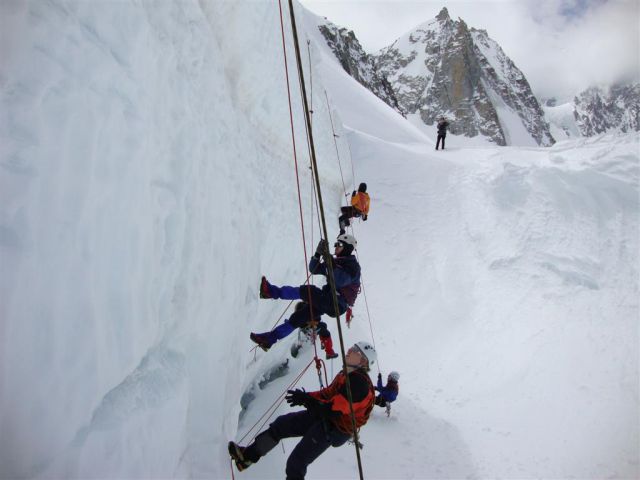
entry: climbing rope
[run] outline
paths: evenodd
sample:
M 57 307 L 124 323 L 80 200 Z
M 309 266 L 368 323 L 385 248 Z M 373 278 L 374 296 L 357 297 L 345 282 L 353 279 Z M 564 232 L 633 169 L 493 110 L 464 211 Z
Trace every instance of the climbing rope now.
M 326 90 L 324 91 L 331 124 L 332 131 L 338 164 L 342 181 L 343 189 L 347 198 L 349 194 L 346 190 L 339 152 L 336 140 L 337 135 L 336 135 L 332 119 L 331 108 Z M 372 342 L 375 349 L 375 340 L 369 307 L 368 304 L 364 283 L 364 277 L 361 272 L 361 287 L 363 294 L 370 329 Z M 352 169 L 352 173 L 354 173 L 353 161 L 350 155 L 350 161 Z M 353 234 L 354 228 L 352 224 L 350 227 Z M 359 262 L 359 255 L 356 249 L 356 255 Z M 378 363 L 378 372 L 380 372 L 379 361 Z
M 294 380 L 289 385 L 276 399 L 267 409 L 259 419 L 249 429 L 237 442 L 242 443 L 247 438 L 252 431 L 260 432 L 264 426 L 269 420 L 284 400 L 288 390 L 291 390 L 300 380 L 314 361 L 314 359 L 312 359 Z M 248 443 L 251 443 L 257 435 L 256 432 Z
M 308 258 L 305 237 L 304 218 L 302 205 L 302 201 L 296 145 L 292 103 L 291 96 L 291 87 L 290 87 L 286 45 L 284 29 L 284 23 L 281 0 L 278 0 L 279 8 L 281 32 L 285 71 L 288 103 L 290 116 L 290 124 L 292 139 L 298 199 L 301 228 L 301 232 L 304 254 L 305 268 L 307 275 L 307 279 L 305 282 L 309 291 L 308 298 L 311 318 L 314 318 L 313 311 L 313 305 L 311 295 L 311 285 L 309 281 L 310 274 L 308 268 L 309 263 Z M 305 127 L 307 131 L 307 144 L 310 144 L 310 136 L 309 127 L 305 122 Z M 314 356 L 317 360 L 317 347 L 314 336 L 313 340 L 314 352 Z M 299 62 L 299 52 L 297 52 L 297 59 Z M 318 370 L 321 385 L 322 385 L 320 373 Z
M 313 114 L 313 79 L 311 61 L 310 44 L 310 40 L 307 40 L 308 66 L 309 64 L 309 73 L 310 95 L 310 113 Z
M 292 33 L 293 34 L 298 72 L 301 82 L 302 96 L 304 104 L 304 109 L 311 148 L 311 157 L 321 215 L 324 238 L 328 238 L 321 191 L 311 124 L 310 111 L 306 96 L 306 90 L 300 52 L 294 9 L 292 0 L 288 0 L 291 19 Z M 350 414 L 351 419 L 359 471 L 360 479 L 363 480 L 362 463 L 358 446 L 359 442 L 352 397 L 346 362 L 346 357 L 344 349 L 344 339 L 342 333 L 335 283 L 333 276 L 333 270 L 329 252 L 325 250 L 324 255 L 325 263 L 327 270 L 327 279 L 332 292 L 334 310 L 337 314 L 336 321 L 338 328 L 345 380 L 347 397 L 349 402 Z
M 349 156 L 351 165 L 352 173 L 352 179 L 354 180 L 354 184 L 353 185 L 355 190 L 355 180 L 356 176 L 355 175 L 355 171 L 352 154 L 350 149 L 350 145 L 349 142 L 346 142 L 349 152 Z
M 375 337 L 373 329 L 369 307 L 366 294 L 365 285 L 364 279 L 361 274 L 361 286 L 364 299 L 365 303 L 365 307 L 367 314 L 370 331 L 373 345 L 376 350 Z M 376 364 L 378 372 L 379 374 L 381 370 L 379 358 Z
M 313 205 L 318 212 L 318 223 L 322 238 L 328 239 L 327 229 L 315 151 L 311 121 L 312 107 L 312 89 L 310 41 L 307 41 L 311 89 L 311 109 L 307 100 L 304 76 L 302 65 L 294 10 L 292 0 L 289 0 L 289 7 L 301 95 L 304 107 L 305 119 L 305 125 L 310 161 L 312 193 L 311 224 L 311 237 L 313 242 Z M 279 7 L 286 82 L 289 109 L 293 151 L 304 257 L 307 276 L 305 282 L 310 291 L 308 296 L 311 318 L 315 318 L 311 301 L 311 287 L 309 266 L 306 244 L 302 200 L 291 95 L 283 17 L 281 0 L 278 0 Z M 356 451 L 360 480 L 364 479 L 359 448 L 358 429 L 356 424 L 345 352 L 335 283 L 330 253 L 326 250 L 323 255 L 327 271 L 327 280 L 331 289 L 334 309 L 337 314 L 336 318 L 346 386 L 346 391 L 349 404 L 353 435 L 353 441 Z M 294 387 L 314 362 L 317 370 L 320 383 L 322 388 L 322 379 L 321 370 L 324 370 L 325 381 L 328 385 L 326 366 L 322 360 L 318 359 L 314 332 L 314 357 L 288 387 L 271 405 L 239 441 L 243 442 L 252 431 L 260 432 L 285 399 L 287 391 Z M 327 95 L 325 91 L 338 163 L 342 180 L 343 190 L 346 191 L 334 127 Z M 373 333 L 366 294 L 362 285 L 372 337 Z M 294 301 L 291 301 L 277 320 L 276 325 L 281 320 Z M 355 171 L 351 160 L 352 173 L 355 180 Z M 257 433 L 251 438 L 251 442 L 255 439 Z
M 340 136 L 338 136 L 335 131 L 333 122 L 332 117 L 332 113 L 328 97 L 326 90 L 324 92 L 331 125 L 332 132 L 335 150 L 340 173 L 343 190 L 346 198 L 348 194 L 345 183 L 341 163 L 339 151 L 336 139 Z
M 376 347 L 375 340 L 375 336 L 373 330 L 373 323 L 372 321 L 369 307 L 366 293 L 364 276 L 361 271 L 361 276 L 360 280 L 361 284 L 361 288 L 365 304 L 365 308 L 369 325 L 371 335 L 371 339 L 375 350 Z M 360 256 L 358 251 L 356 248 L 355 253 L 358 260 L 358 263 L 360 263 Z M 378 373 L 380 373 L 380 361 L 378 358 L 378 362 L 376 362 Z M 354 228 L 352 224 L 349 228 L 350 228 L 352 233 L 354 232 Z

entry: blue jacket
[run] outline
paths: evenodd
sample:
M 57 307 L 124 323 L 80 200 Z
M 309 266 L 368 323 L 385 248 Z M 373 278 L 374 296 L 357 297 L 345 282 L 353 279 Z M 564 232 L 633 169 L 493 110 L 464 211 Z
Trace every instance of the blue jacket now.
M 350 305 L 354 304 L 360 288 L 360 282 L 361 268 L 354 254 L 349 256 L 332 257 L 333 263 L 333 273 L 335 285 L 339 295 L 339 301 Z M 309 263 L 309 269 L 312 274 L 318 274 L 327 276 L 327 267 L 324 262 L 314 256 Z M 328 283 L 322 288 L 323 293 L 330 293 L 330 287 Z
M 378 378 L 377 384 L 375 388 L 386 401 L 390 403 L 396 400 L 397 396 L 399 392 L 399 387 L 398 382 L 388 381 L 387 385 L 383 387 L 381 378 Z

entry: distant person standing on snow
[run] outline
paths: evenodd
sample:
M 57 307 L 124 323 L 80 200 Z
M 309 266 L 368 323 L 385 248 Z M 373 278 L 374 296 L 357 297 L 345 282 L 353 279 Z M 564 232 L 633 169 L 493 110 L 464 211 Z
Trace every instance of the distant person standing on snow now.
M 447 129 L 449 126 L 449 122 L 446 121 L 445 117 L 441 117 L 437 125 L 437 141 L 436 145 L 435 150 L 438 150 L 439 144 L 442 139 L 442 149 L 445 150 L 445 140 Z

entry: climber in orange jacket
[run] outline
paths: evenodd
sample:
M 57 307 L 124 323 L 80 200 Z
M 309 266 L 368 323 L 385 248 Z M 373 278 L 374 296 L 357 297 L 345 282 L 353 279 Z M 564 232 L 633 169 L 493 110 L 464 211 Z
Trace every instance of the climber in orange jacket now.
M 357 193 L 354 189 L 351 198 L 351 206 L 343 207 L 341 209 L 342 214 L 339 218 L 340 234 L 346 233 L 345 232 L 346 227 L 350 225 L 349 218 L 362 217 L 363 221 L 367 221 L 370 205 L 370 196 L 366 193 L 367 187 L 366 183 L 360 183 Z

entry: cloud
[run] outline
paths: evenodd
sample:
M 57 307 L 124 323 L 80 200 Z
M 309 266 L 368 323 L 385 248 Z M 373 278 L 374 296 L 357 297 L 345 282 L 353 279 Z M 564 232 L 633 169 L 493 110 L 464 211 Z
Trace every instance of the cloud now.
M 471 27 L 487 30 L 489 36 L 498 42 L 506 53 L 525 74 L 537 95 L 567 100 L 591 84 L 610 84 L 617 81 L 640 80 L 640 35 L 638 23 L 640 16 L 640 2 L 633 0 L 510 0 L 476 1 L 449 0 L 445 3 L 453 19 L 461 18 Z M 303 4 L 319 15 L 327 16 L 334 23 L 353 30 L 365 49 L 370 52 L 375 52 L 418 25 L 435 17 L 444 5 L 444 1 L 368 0 L 302 0 Z
M 608 85 L 619 81 L 640 80 L 640 40 L 638 23 L 639 9 L 637 2 L 554 2 L 524 3 L 524 11 L 521 17 L 523 31 L 528 32 L 517 40 L 507 38 L 506 43 L 511 52 L 507 52 L 523 71 L 538 94 L 544 96 L 570 97 L 591 85 L 598 84 Z M 580 10 L 567 7 L 567 3 L 581 3 Z
M 552 22 L 561 24 L 568 21 L 581 18 L 589 14 L 590 11 L 599 6 L 605 4 L 609 0 L 540 0 L 536 2 L 530 0 L 526 0 L 522 3 L 527 6 L 530 14 L 535 20 L 541 23 Z

